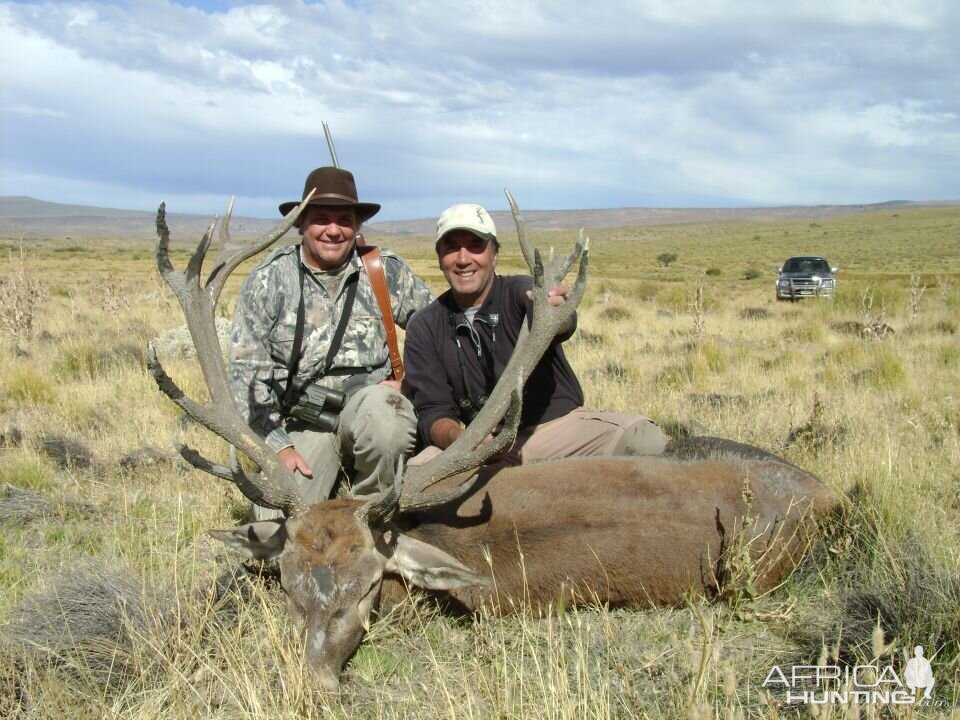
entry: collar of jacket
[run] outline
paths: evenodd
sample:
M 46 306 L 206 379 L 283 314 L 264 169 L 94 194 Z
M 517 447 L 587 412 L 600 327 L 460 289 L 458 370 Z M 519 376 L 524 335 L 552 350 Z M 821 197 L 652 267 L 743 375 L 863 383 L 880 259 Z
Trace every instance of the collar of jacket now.
M 363 262 L 358 253 L 355 244 L 351 251 L 351 254 L 347 261 L 348 268 L 341 279 L 337 297 L 341 295 L 346 285 L 346 279 L 357 273 L 364 271 Z M 302 247 L 297 244 L 298 251 L 295 255 L 307 273 L 313 276 L 324 271 L 311 266 L 304 261 Z

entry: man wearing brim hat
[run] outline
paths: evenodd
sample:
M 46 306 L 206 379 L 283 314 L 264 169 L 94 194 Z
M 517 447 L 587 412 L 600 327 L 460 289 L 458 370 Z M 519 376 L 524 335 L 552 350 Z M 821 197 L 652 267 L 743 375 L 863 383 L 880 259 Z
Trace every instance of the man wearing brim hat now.
M 403 387 L 418 412 L 420 438 L 427 448 L 410 461 L 410 465 L 422 464 L 453 443 L 479 411 L 510 359 L 529 307 L 532 279 L 528 276 L 499 276 L 495 272 L 500 251 L 493 219 L 483 207 L 470 203 L 451 206 L 440 215 L 437 226 L 436 249 L 439 266 L 451 288 L 411 320 L 405 338 L 404 359 L 407 369 Z M 576 316 L 545 353 L 524 386 L 519 431 L 513 447 L 495 461 L 510 465 L 581 455 L 653 455 L 662 453 L 666 440 L 660 428 L 646 416 L 584 410 L 583 390 L 561 347 L 576 329 Z M 548 300 L 553 306 L 565 302 L 569 291 L 564 285 L 548 290 Z
M 399 382 L 393 379 L 383 319 L 369 276 L 356 248 L 360 225 L 380 211 L 380 204 L 359 201 L 353 174 L 336 166 L 313 169 L 305 181 L 302 199 L 315 192 L 297 221 L 300 243 L 275 249 L 246 279 L 241 288 L 232 324 L 228 371 L 233 393 L 251 428 L 275 451 L 300 482 L 304 499 L 310 503 L 330 498 L 344 469 L 356 496 L 381 491 L 392 485 L 398 458 L 413 450 L 417 422 L 410 402 L 399 393 Z M 404 328 L 413 314 L 433 301 L 432 293 L 397 255 L 382 249 L 381 257 L 394 323 Z M 294 200 L 279 204 L 281 214 L 286 215 L 301 202 Z M 275 512 L 255 507 L 255 519 L 277 517 Z

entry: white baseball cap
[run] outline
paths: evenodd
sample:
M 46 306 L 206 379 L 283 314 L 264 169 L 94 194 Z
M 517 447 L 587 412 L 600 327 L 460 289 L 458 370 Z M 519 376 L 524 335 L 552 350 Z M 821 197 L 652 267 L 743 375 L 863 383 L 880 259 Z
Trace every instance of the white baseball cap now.
M 496 227 L 489 213 L 481 205 L 464 203 L 455 205 L 445 210 L 440 216 L 437 223 L 437 241 L 450 232 L 456 230 L 466 230 L 485 240 L 496 240 Z

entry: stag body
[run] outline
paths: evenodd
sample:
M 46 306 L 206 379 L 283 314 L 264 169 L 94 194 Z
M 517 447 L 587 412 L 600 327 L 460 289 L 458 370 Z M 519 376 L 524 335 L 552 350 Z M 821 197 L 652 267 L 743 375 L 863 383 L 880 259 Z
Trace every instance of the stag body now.
M 693 596 L 712 596 L 723 588 L 730 551 L 749 550 L 753 586 L 761 593 L 777 585 L 807 547 L 818 516 L 833 506 L 833 496 L 814 476 L 779 460 L 736 457 L 738 445 L 729 443 L 730 454 L 710 460 L 689 461 L 671 457 L 583 458 L 481 472 L 468 496 L 457 502 L 406 515 L 380 527 L 370 527 L 358 517 L 361 501 L 341 500 L 315 504 L 301 515 L 283 524 L 255 523 L 214 535 L 251 557 L 278 558 L 291 609 L 306 620 L 307 658 L 325 687 L 336 689 L 340 670 L 359 645 L 374 608 L 387 609 L 406 596 L 408 584 L 431 591 L 446 609 L 460 613 L 486 609 L 500 615 L 526 609 L 539 614 L 559 604 L 595 603 L 629 607 L 674 606 Z
M 667 458 L 585 458 L 510 469 L 492 476 L 458 507 L 444 507 L 416 517 L 407 532 L 414 538 L 435 545 L 480 574 L 490 574 L 485 555 L 489 554 L 496 583 L 451 590 L 448 595 L 470 612 L 489 602 L 497 612 L 512 612 L 526 597 L 537 611 L 562 602 L 598 602 L 616 606 L 649 607 L 681 604 L 689 593 L 711 596 L 723 581 L 723 554 L 739 532 L 750 542 L 761 592 L 775 586 L 808 540 L 803 518 L 811 510 L 820 511 L 832 502 L 830 495 L 813 475 L 772 461 L 748 460 L 729 456 L 709 461 L 688 462 Z M 773 539 L 779 547 L 772 553 L 768 552 Z
M 520 420 L 520 388 L 558 332 L 567 326 L 584 291 L 587 273 L 583 237 L 568 257 L 544 261 L 528 244 L 517 207 L 508 193 L 524 255 L 534 275 L 533 304 L 513 354 L 493 392 L 466 431 L 437 457 L 402 474 L 390 493 L 365 501 L 346 499 L 306 504 L 287 468 L 239 418 L 228 388 L 214 328 L 215 305 L 228 273 L 246 258 L 268 245 L 291 226 L 310 196 L 278 229 L 250 248 L 219 259 L 204 286 L 198 276 L 214 230 L 210 228 L 184 273 L 174 272 L 167 256 L 168 237 L 162 207 L 158 217 L 158 266 L 182 303 L 212 399 L 204 406 L 185 397 L 150 351 L 149 364 L 162 390 L 189 414 L 247 455 L 257 466 L 251 474 L 234 460 L 229 468 L 211 462 L 182 446 L 181 453 L 198 468 L 233 482 L 254 502 L 282 510 L 288 518 L 263 521 L 211 534 L 256 559 L 278 558 L 290 612 L 304 623 L 307 659 L 324 688 L 336 690 L 343 666 L 361 642 L 368 620 L 381 598 L 388 605 L 399 597 L 399 581 L 439 593 L 444 602 L 461 611 L 474 611 L 487 603 L 495 612 L 512 612 L 528 597 L 537 613 L 559 600 L 645 607 L 680 603 L 689 592 L 711 595 L 723 582 L 723 557 L 727 547 L 754 558 L 753 581 L 759 591 L 774 586 L 793 565 L 811 537 L 812 520 L 832 505 L 831 495 L 814 476 L 758 449 L 715 439 L 695 439 L 669 447 L 664 457 L 570 459 L 500 470 L 482 464 L 511 445 Z M 553 306 L 547 289 L 557 287 L 583 251 L 578 277 L 567 301 Z M 228 247 L 229 212 L 221 227 L 222 246 Z M 503 429 L 492 442 L 484 441 L 502 420 Z

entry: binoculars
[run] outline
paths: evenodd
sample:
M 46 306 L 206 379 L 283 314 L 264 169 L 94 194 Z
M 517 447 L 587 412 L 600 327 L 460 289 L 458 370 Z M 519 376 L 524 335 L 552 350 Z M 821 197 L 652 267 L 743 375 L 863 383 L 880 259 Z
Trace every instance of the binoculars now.
M 295 404 L 287 410 L 288 415 L 308 424 L 321 431 L 328 432 L 335 432 L 339 423 L 339 415 L 346 401 L 346 395 L 342 392 L 330 389 L 311 383 L 302 388 Z

